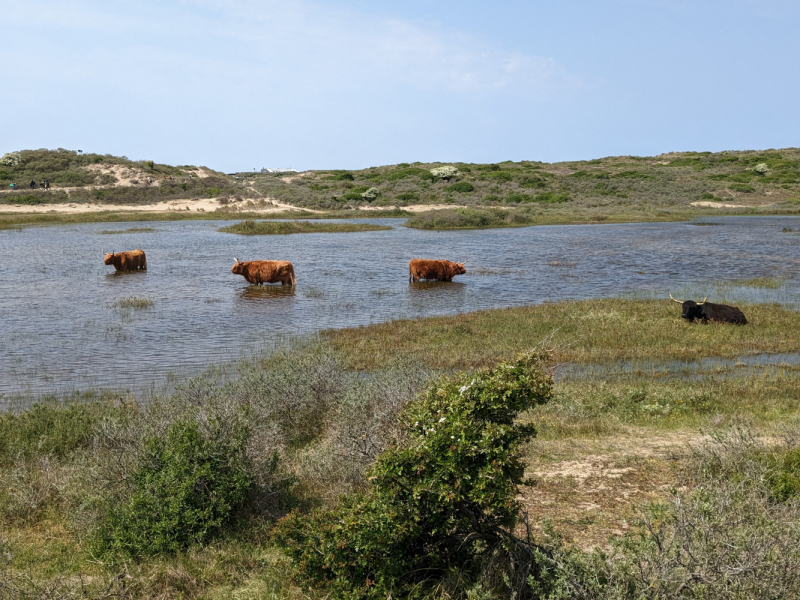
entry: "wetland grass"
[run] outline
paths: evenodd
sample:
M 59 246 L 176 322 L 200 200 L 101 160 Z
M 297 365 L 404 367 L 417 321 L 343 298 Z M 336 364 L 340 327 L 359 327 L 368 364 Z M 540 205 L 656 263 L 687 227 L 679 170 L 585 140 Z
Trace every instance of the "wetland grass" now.
M 785 283 L 785 279 L 778 277 L 761 277 L 742 280 L 734 280 L 727 283 L 731 286 L 752 288 L 773 289 L 778 289 Z
M 153 299 L 133 296 L 116 300 L 112 305 L 113 307 L 125 310 L 133 309 L 134 310 L 140 310 L 152 308 L 154 305 Z
M 323 332 L 321 336 L 332 344 L 352 368 L 360 370 L 376 369 L 401 357 L 411 358 L 429 366 L 444 370 L 476 368 L 495 364 L 547 339 L 554 349 L 556 361 L 583 364 L 613 364 L 619 361 L 638 360 L 694 360 L 710 357 L 734 358 L 741 355 L 765 353 L 792 353 L 800 351 L 800 313 L 776 304 L 740 305 L 751 324 L 744 326 L 690 323 L 681 318 L 679 307 L 668 300 L 603 299 L 549 303 L 517 308 L 482 311 L 454 316 L 394 321 L 365 327 Z
M 137 233 L 141 233 L 152 232 L 156 230 L 154 228 L 144 227 L 135 227 L 122 230 L 105 230 L 98 233 L 105 235 L 118 234 Z
M 263 221 L 248 220 L 218 229 L 222 232 L 243 235 L 266 235 L 304 233 L 344 233 L 366 231 L 378 231 L 391 230 L 393 227 L 363 223 L 322 223 L 307 221 Z

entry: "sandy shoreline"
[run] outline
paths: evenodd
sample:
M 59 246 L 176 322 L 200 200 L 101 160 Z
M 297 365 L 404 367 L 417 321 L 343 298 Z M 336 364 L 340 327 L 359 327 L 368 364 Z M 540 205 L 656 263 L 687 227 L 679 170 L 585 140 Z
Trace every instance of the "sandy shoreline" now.
M 254 213 L 267 215 L 277 213 L 296 212 L 299 216 L 303 214 L 325 214 L 332 211 L 302 208 L 272 200 L 265 200 L 261 198 L 252 198 L 239 201 L 223 203 L 218 199 L 174 200 L 142 205 L 128 205 L 89 203 L 67 203 L 34 205 L 20 204 L 0 204 L 0 213 L 13 214 L 74 214 L 108 212 L 189 212 L 214 212 L 222 209 L 228 213 L 240 211 L 250 214 Z M 400 208 L 413 213 L 444 209 L 465 208 L 461 205 L 412 205 Z M 395 206 L 381 207 L 370 206 L 348 211 L 354 214 L 393 210 Z

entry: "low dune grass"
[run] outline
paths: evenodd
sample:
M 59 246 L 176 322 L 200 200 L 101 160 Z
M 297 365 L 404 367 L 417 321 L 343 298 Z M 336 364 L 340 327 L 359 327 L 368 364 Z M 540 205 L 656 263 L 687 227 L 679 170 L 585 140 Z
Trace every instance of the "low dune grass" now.
M 218 229 L 222 232 L 244 235 L 264 235 L 306 233 L 343 233 L 365 231 L 391 230 L 392 227 L 365 223 L 324 223 L 304 221 L 265 221 L 245 220 L 245 221 Z

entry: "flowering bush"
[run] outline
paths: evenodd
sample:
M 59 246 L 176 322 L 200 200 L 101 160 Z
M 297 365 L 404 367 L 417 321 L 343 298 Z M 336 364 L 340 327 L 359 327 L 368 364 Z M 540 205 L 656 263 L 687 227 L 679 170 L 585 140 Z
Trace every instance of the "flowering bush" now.
M 763 163 L 759 163 L 754 167 L 754 171 L 762 175 L 766 174 L 769 170 L 769 168 L 767 164 Z
M 16 152 L 11 152 L 4 154 L 0 160 L 0 165 L 13 167 L 18 166 L 21 162 L 21 155 L 18 151 Z
M 361 194 L 362 198 L 370 202 L 374 200 L 379 196 L 380 192 L 377 188 L 371 187 Z
M 436 168 L 430 170 L 431 175 L 434 177 L 443 179 L 447 181 L 457 176 L 459 172 L 457 168 L 452 166 L 444 166 Z
M 517 414 L 550 399 L 553 379 L 542 369 L 543 354 L 534 352 L 523 355 L 515 362 L 457 378 L 442 380 L 406 409 L 401 417 L 407 443 L 381 453 L 369 476 L 370 488 L 362 495 L 350 498 L 334 510 L 318 510 L 309 515 L 294 513 L 280 522 L 276 530 L 278 541 L 295 561 L 306 584 L 328 586 L 335 597 L 360 598 L 407 597 L 425 581 L 440 577 L 455 566 L 469 569 L 510 541 L 518 513 L 517 486 L 523 476 L 523 465 L 516 454 L 520 444 L 535 435 L 534 427 L 517 423 Z

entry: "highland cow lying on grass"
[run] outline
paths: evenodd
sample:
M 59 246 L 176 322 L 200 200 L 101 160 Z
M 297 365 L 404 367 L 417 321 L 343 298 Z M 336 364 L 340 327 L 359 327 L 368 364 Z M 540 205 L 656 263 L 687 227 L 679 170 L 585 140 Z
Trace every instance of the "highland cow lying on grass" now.
M 463 262 L 459 263 L 443 260 L 413 259 L 409 262 L 409 280 L 413 282 L 421 279 L 443 281 L 451 281 L 455 275 L 460 275 L 466 273 Z
M 706 302 L 707 297 L 703 302 L 699 303 L 690 300 L 682 301 L 673 298 L 670 293 L 670 298 L 674 301 L 682 304 L 682 318 L 686 319 L 692 322 L 696 319 L 698 319 L 705 323 L 709 321 L 716 322 L 724 322 L 741 325 L 749 323 L 742 311 L 737 307 L 721 304 L 710 303 Z
M 279 282 L 283 285 L 296 285 L 296 280 L 292 263 L 288 261 L 276 261 L 262 260 L 241 262 L 234 257 L 236 261 L 231 270 L 232 273 L 242 275 L 249 283 L 259 285 L 263 283 L 275 283 Z
M 140 249 L 117 253 L 107 253 L 104 258 L 104 264 L 109 265 L 113 265 L 116 271 L 121 271 L 146 270 L 147 268 L 145 253 Z

